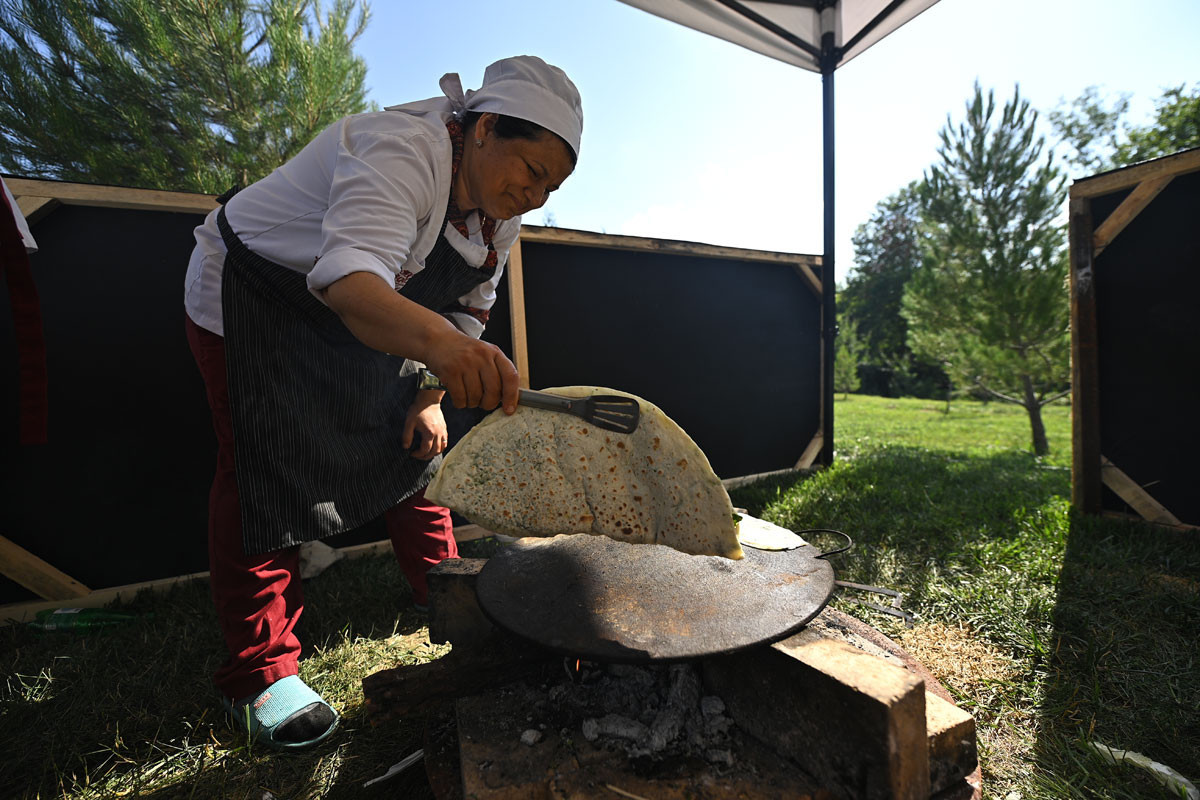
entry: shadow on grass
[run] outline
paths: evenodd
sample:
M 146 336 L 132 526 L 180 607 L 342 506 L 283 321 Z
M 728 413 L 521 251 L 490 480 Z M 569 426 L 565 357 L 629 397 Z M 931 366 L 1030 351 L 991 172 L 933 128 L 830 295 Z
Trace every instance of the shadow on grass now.
M 1195 780 L 1200 771 L 1200 535 L 1116 520 L 1074 516 L 1069 505 L 1069 471 L 1045 467 L 1027 453 L 1007 451 L 989 455 L 969 455 L 887 446 L 798 479 L 775 479 L 731 492 L 735 505 L 792 529 L 827 527 L 842 530 L 855 539 L 855 548 L 833 564 L 840 579 L 898 589 L 919 620 L 965 626 L 1013 663 L 1013 673 L 990 681 L 977 696 L 964 698 L 997 753 L 983 752 L 986 785 L 990 766 L 1024 798 L 1104 798 L 1112 800 L 1167 796 L 1147 775 L 1135 768 L 1106 766 L 1082 745 L 1090 740 L 1143 753 Z M 898 630 L 898 622 L 846 607 L 887 632 Z M 819 546 L 833 546 L 837 540 L 812 537 Z
M 277 791 L 277 797 L 304 796 L 341 749 L 351 756 L 373 752 L 379 757 L 351 762 L 344 777 L 336 769 L 327 777 L 330 787 L 352 778 L 361 787 L 356 768 L 374 777 L 414 748 L 415 735 L 403 726 L 374 730 L 362 718 L 360 673 L 310 675 L 301 667 L 306 679 L 345 711 L 343 725 L 331 742 L 309 755 L 286 757 L 246 752 L 225 722 L 211 676 L 226 655 L 204 580 L 157 595 L 143 595 L 122 609 L 140 615 L 132 623 L 84 633 L 41 633 L 20 625 L 0 628 L 0 662 L 4 665 L 5 685 L 0 687 L 0 797 L 107 796 L 120 793 L 138 796 L 210 798 L 244 796 L 260 797 L 275 778 L 298 791 Z M 302 620 L 303 658 L 344 642 L 418 633 L 425 620 L 411 610 L 411 592 L 391 557 L 375 557 L 337 563 L 306 584 L 306 610 Z M 144 795 L 144 785 L 161 785 L 162 774 L 189 775 L 185 783 Z
M 1136 798 L 1168 794 L 1138 769 L 1105 765 L 1084 747 L 1087 741 L 1098 741 L 1113 748 L 1137 751 L 1176 769 L 1194 781 L 1200 778 L 1200 534 L 1098 517 L 1078 517 L 1072 521 L 1053 613 L 1053 638 L 1046 654 L 1047 690 L 1040 711 L 1042 725 L 1036 746 L 1037 759 L 1056 776 L 1043 789 L 1057 797 Z
M 905 447 L 883 447 L 798 479 L 775 479 L 732 491 L 733 503 L 790 529 L 831 528 L 846 532 L 856 543 L 850 552 L 832 559 L 838 579 L 902 590 L 906 608 L 931 616 L 964 619 L 986 629 L 989 620 L 968 610 L 974 605 L 1010 608 L 1022 605 L 1020 583 L 1053 584 L 1065 534 L 1054 530 L 1066 512 L 1063 497 L 1069 489 L 1069 472 L 1044 467 L 1027 453 L 1006 451 L 987 456 L 972 456 Z M 817 534 L 805 537 L 824 550 L 839 546 L 838 537 Z M 959 589 L 951 597 L 930 588 L 950 579 Z M 1022 566 L 1021 574 L 993 575 L 1003 564 Z M 991 631 L 1003 638 L 1016 632 L 1007 622 L 1005 628 Z M 1021 608 L 1020 614 L 1038 613 L 1036 609 Z M 801 482 L 803 491 L 792 491 Z

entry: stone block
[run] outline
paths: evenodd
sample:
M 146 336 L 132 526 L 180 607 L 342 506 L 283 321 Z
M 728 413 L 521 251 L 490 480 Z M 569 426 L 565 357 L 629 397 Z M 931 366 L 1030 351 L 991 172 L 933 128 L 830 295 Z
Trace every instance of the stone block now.
M 975 722 L 969 713 L 932 693 L 926 692 L 926 727 L 929 751 L 931 792 L 937 793 L 958 784 L 973 773 L 978 765 Z
M 436 565 L 427 573 L 430 641 L 434 643 L 450 643 L 456 646 L 474 647 L 484 645 L 495 639 L 498 633 L 495 627 L 485 616 L 479 606 L 476 595 L 476 582 L 487 559 L 447 559 Z

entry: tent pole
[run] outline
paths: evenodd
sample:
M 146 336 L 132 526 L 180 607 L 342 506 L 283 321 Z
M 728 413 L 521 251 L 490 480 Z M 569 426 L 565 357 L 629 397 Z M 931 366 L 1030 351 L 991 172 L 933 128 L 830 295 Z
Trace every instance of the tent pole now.
M 822 401 L 822 427 L 823 445 L 817 461 L 828 467 L 833 464 L 834 442 L 834 372 L 835 338 L 837 333 L 835 301 L 835 238 L 834 231 L 835 209 L 834 172 L 834 76 L 838 55 L 833 32 L 827 30 L 822 37 L 821 69 L 823 96 L 823 183 L 824 237 L 822 267 L 822 343 L 823 350 Z

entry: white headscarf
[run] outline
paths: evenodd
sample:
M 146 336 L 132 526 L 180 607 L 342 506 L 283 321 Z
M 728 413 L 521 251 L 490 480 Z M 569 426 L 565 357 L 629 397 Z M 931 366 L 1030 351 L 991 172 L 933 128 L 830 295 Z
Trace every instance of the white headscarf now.
M 493 112 L 530 121 L 562 137 L 578 157 L 583 121 L 580 93 L 564 71 L 534 56 L 518 56 L 499 60 L 486 68 L 482 86 L 477 90 L 463 91 L 458 73 L 446 73 L 438 83 L 448 99 L 455 114 L 460 119 L 468 112 Z M 415 109 L 423 107 L 425 102 L 388 107 L 394 109 Z

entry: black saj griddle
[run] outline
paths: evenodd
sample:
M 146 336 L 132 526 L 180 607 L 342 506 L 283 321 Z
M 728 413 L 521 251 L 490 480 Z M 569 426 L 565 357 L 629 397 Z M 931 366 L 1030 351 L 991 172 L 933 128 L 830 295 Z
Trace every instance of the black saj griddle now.
M 542 539 L 522 538 L 490 557 L 478 577 L 477 594 L 482 611 L 499 627 L 551 650 L 586 660 L 623 663 L 680 660 L 725 653 L 784 638 L 801 628 L 824 608 L 836 586 L 832 567 L 811 544 L 783 552 L 744 548 L 743 560 L 689 555 L 662 545 L 622 543 L 601 535 L 575 534 Z

